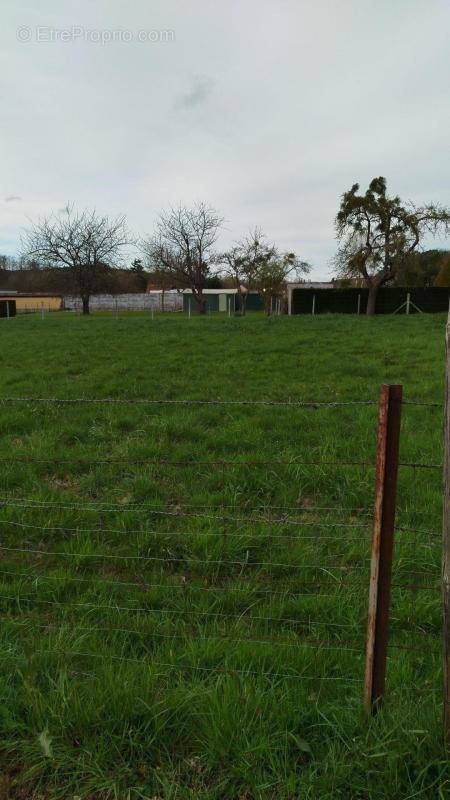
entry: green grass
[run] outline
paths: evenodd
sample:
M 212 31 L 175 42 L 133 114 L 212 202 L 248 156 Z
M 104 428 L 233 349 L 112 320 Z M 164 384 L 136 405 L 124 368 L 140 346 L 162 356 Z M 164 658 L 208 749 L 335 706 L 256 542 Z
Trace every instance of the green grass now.
M 1 461 L 1 498 L 27 498 L 29 505 L 0 504 L 0 545 L 18 550 L 0 550 L 0 742 L 2 770 L 0 797 L 58 799 L 145 798 L 362 800 L 388 798 L 445 798 L 450 783 L 442 737 L 439 573 L 440 537 L 410 531 L 440 531 L 441 477 L 439 470 L 403 467 L 400 472 L 387 697 L 382 712 L 367 720 L 361 703 L 373 492 L 372 468 L 295 464 L 304 460 L 374 461 L 379 386 L 383 382 L 403 382 L 405 397 L 440 403 L 443 397 L 444 317 L 439 315 L 366 319 L 353 317 L 237 318 L 128 315 L 84 318 L 57 314 L 0 320 L 1 396 L 256 400 L 374 401 L 373 405 L 309 409 L 276 406 L 60 405 L 33 402 L 0 404 L 1 456 L 24 457 L 23 461 Z M 401 461 L 440 463 L 442 443 L 441 409 L 406 404 L 403 411 Z M 155 460 L 160 458 L 188 464 L 92 464 L 96 459 Z

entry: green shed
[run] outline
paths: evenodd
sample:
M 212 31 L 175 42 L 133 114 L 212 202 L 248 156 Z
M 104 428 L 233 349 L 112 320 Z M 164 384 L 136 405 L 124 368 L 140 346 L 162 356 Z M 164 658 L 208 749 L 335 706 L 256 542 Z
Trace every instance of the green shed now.
M 206 308 L 208 313 L 216 312 L 227 313 L 236 313 L 239 309 L 239 299 L 236 289 L 205 289 L 203 293 L 206 303 Z M 259 293 L 250 291 L 247 296 L 247 305 L 246 307 L 248 311 L 261 311 L 265 307 Z M 184 290 L 183 295 L 183 310 L 188 314 L 190 309 L 191 313 L 196 313 L 198 309 L 197 304 L 191 290 Z
M 0 318 L 5 318 L 14 317 L 16 314 L 16 304 L 15 300 L 8 299 L 2 300 L 0 298 Z

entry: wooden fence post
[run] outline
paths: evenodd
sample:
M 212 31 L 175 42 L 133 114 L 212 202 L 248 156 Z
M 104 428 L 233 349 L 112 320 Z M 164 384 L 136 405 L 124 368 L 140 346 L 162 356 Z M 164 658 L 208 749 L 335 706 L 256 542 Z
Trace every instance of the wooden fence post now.
M 447 746 L 450 750 L 450 315 L 446 327 L 446 376 L 444 430 L 444 455 L 443 470 L 444 474 L 443 505 L 443 553 L 442 576 L 443 614 L 443 692 L 444 714 L 444 732 Z
M 364 704 L 367 711 L 374 714 L 382 701 L 385 683 L 392 563 L 395 518 L 402 393 L 402 385 L 382 385 L 380 391 L 376 467 L 373 530 L 366 649 L 366 663 L 364 689 Z

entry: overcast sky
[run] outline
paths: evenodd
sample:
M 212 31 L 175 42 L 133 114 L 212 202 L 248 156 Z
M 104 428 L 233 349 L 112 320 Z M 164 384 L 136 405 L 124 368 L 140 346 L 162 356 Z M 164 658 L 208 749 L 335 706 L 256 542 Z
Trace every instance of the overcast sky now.
M 449 151 L 450 1 L 444 0 L 227 0 L 221 3 L 210 0 L 66 0 L 30 2 L 3 0 L 1 14 L 1 115 L 2 164 L 0 252 L 15 254 L 27 219 L 56 211 L 69 202 L 110 214 L 125 213 L 134 233 L 151 232 L 158 210 L 177 203 L 204 200 L 218 208 L 226 219 L 220 245 L 229 245 L 257 223 L 282 249 L 292 249 L 314 265 L 313 277 L 327 279 L 336 245 L 333 224 L 341 193 L 357 181 L 365 188 L 372 176 L 386 175 L 390 191 L 412 201 L 450 203 L 450 164 Z

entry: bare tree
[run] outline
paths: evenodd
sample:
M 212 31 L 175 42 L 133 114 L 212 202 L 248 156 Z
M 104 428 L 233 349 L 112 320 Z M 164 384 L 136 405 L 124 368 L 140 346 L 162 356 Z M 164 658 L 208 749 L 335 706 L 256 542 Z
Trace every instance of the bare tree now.
M 223 266 L 223 271 L 232 281 L 238 296 L 240 313 L 244 315 L 246 311 L 246 305 L 249 290 L 257 288 L 258 275 L 265 264 L 276 255 L 276 249 L 274 245 L 268 245 L 265 236 L 259 228 L 255 227 L 250 233 L 231 248 L 220 255 L 218 259 Z
M 355 183 L 350 190 L 343 194 L 340 209 L 336 217 L 336 232 L 340 245 L 335 261 L 340 277 L 362 278 L 369 291 L 367 310 L 368 316 L 374 314 L 378 289 L 387 282 L 393 280 L 418 248 L 425 234 L 436 234 L 441 228 L 448 232 L 450 225 L 450 210 L 433 204 L 417 207 L 412 202 L 404 203 L 398 196 L 388 197 L 385 177 L 379 177 L 372 180 L 367 191 L 362 195 L 358 194 L 359 184 Z
M 206 313 L 206 305 L 203 292 L 208 278 L 216 261 L 213 250 L 223 219 L 215 209 L 201 203 L 190 208 L 181 205 L 161 214 L 157 222 L 155 235 L 142 239 L 140 245 L 147 259 L 148 267 L 164 286 L 169 284 L 181 289 L 191 289 L 198 306 L 198 312 Z
M 118 266 L 122 249 L 129 241 L 125 220 L 123 216 L 112 219 L 106 216 L 100 216 L 94 211 L 78 211 L 68 205 L 62 214 L 42 218 L 25 232 L 23 246 L 27 255 L 44 261 L 48 266 L 57 268 L 66 267 L 70 274 L 74 289 L 81 295 L 83 314 L 89 314 L 90 296 L 101 288 L 101 283 L 112 268 Z
M 252 289 L 257 290 L 263 299 L 266 313 L 270 315 L 273 305 L 273 300 L 281 298 L 284 294 L 286 282 L 290 278 L 297 278 L 309 272 L 311 266 L 305 261 L 300 261 L 294 253 L 280 253 L 274 244 L 270 245 L 259 227 L 255 227 L 246 237 L 229 250 L 221 255 L 221 262 L 225 265 L 224 272 L 232 279 L 238 293 L 240 310 L 244 315 L 246 308 L 247 293 Z

